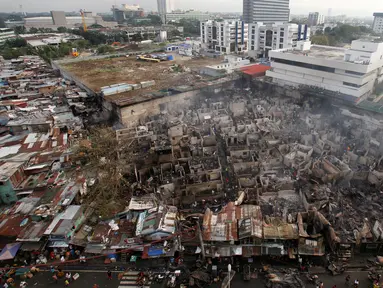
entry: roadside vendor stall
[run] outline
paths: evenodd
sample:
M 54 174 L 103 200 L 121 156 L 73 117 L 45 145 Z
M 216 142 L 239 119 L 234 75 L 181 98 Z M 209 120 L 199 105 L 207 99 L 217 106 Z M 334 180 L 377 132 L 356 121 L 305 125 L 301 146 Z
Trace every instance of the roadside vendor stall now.
M 4 247 L 0 253 L 0 261 L 9 260 L 14 259 L 21 245 L 21 243 L 9 243 Z

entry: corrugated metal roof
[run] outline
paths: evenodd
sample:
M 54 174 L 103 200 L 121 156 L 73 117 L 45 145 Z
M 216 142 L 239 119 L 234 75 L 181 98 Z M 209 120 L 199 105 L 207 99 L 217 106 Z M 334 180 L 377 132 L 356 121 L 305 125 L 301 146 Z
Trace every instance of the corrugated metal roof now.
M 0 150 L 0 159 L 6 157 L 10 155 L 17 154 L 19 151 L 21 147 L 21 145 L 17 144 L 19 145 L 15 145 L 6 147 L 1 147 Z
M 159 206 L 158 208 L 154 208 L 148 211 L 145 218 L 142 222 L 142 231 L 138 227 L 137 231 L 140 230 L 140 235 L 149 235 L 155 232 L 163 232 L 171 234 L 175 232 L 175 227 L 177 208 L 173 206 Z
M 65 226 L 65 229 L 68 225 L 72 225 L 67 223 L 71 223 L 74 218 L 78 213 L 78 212 L 81 208 L 81 206 L 79 205 L 72 205 L 67 208 L 64 212 L 56 216 L 47 228 L 44 233 L 45 235 L 49 235 L 55 231 L 56 231 L 56 233 L 60 226 L 61 227 Z
M 271 69 L 271 67 L 266 65 L 259 64 L 256 64 L 252 65 L 241 68 L 241 71 L 245 74 L 252 76 L 264 74 L 267 71 Z
M 23 216 L 25 215 L 7 215 L 9 216 L 5 216 L 1 219 L 0 226 L 0 236 L 10 237 L 14 237 L 18 236 L 24 227 L 19 225 L 23 222 L 24 219 L 28 219 L 30 218 Z
M 1 181 L 5 181 L 10 177 L 16 173 L 24 164 L 23 162 L 5 162 L 0 165 L 0 169 L 1 173 L 0 178 Z
M 255 205 L 249 205 L 235 206 L 234 202 L 229 202 L 219 213 L 215 214 L 209 209 L 206 209 L 203 220 L 203 237 L 205 241 L 224 241 L 239 240 L 238 221 L 244 219 L 253 219 L 250 221 L 240 221 L 240 226 L 241 238 L 254 236 L 255 237 L 262 237 L 261 229 L 262 216 L 260 207 Z
M 266 239 L 291 240 L 300 238 L 299 237 L 298 226 L 297 224 L 293 224 L 287 223 L 278 218 L 269 218 L 269 223 L 264 222 L 263 227 L 263 238 Z
M 49 225 L 50 223 L 49 221 L 45 222 L 46 221 L 42 221 L 38 222 L 30 222 L 20 233 L 17 238 L 17 241 L 21 241 L 36 242 L 40 241 L 40 240 L 43 236 L 45 231 Z

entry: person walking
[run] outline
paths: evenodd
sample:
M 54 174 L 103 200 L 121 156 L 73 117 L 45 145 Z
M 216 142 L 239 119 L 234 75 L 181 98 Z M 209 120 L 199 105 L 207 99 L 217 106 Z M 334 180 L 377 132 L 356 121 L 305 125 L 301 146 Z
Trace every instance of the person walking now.
M 112 280 L 112 274 L 110 270 L 108 270 L 107 273 L 108 280 Z
M 351 277 L 349 276 L 351 275 L 347 275 L 345 279 L 346 288 L 347 287 L 349 287 Z
M 57 285 L 58 282 L 58 278 L 56 273 L 54 273 L 52 277 L 52 278 Z
M 322 282 L 321 281 L 319 287 L 322 288 L 324 288 L 324 283 Z
M 359 286 L 359 281 L 357 278 L 354 282 L 354 288 L 358 288 Z
M 68 280 L 70 282 L 72 276 L 70 272 L 67 272 L 65 276 L 66 280 Z
M 69 282 L 67 278 L 64 283 L 66 288 L 67 287 L 69 286 Z

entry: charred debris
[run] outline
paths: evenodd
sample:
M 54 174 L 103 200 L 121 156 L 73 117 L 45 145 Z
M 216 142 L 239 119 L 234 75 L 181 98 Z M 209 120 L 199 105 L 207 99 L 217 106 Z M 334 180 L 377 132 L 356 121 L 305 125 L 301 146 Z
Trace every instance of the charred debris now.
M 330 253 L 338 259 L 347 260 L 355 254 L 366 252 L 376 253 L 380 250 L 383 233 L 380 216 L 383 206 L 380 187 L 383 179 L 382 152 L 383 122 L 376 117 L 343 107 L 334 106 L 322 101 L 310 99 L 298 103 L 290 98 L 274 98 L 251 90 L 230 89 L 216 93 L 202 92 L 191 107 L 164 110 L 159 114 L 141 120 L 138 126 L 117 130 L 116 135 L 119 145 L 119 158 L 126 164 L 124 172 L 134 184 L 132 203 L 154 202 L 178 208 L 177 226 L 181 233 L 180 248 L 184 251 L 193 254 L 197 252 L 213 258 L 237 256 L 248 257 L 264 255 L 284 255 L 293 259 L 299 255 L 322 256 Z

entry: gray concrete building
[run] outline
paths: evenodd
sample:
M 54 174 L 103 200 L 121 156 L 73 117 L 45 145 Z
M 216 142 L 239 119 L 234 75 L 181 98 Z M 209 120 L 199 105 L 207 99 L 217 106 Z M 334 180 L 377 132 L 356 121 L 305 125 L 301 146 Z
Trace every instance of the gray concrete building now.
M 289 5 L 289 0 L 243 0 L 243 21 L 246 23 L 256 23 L 260 22 L 264 23 L 287 22 L 289 21 L 289 16 L 290 12 Z

